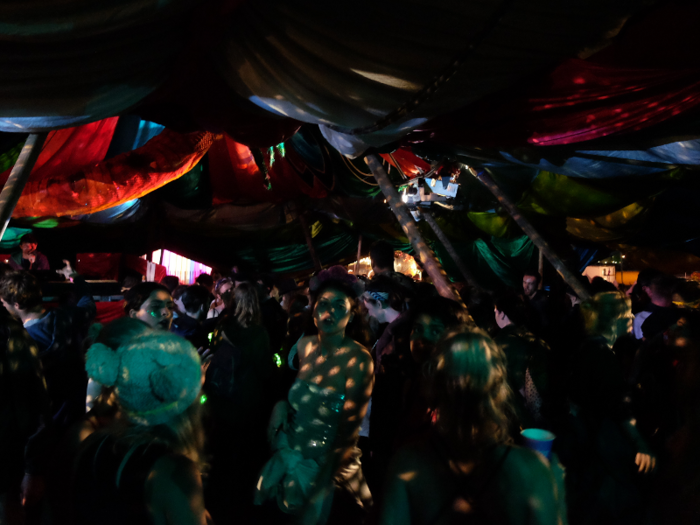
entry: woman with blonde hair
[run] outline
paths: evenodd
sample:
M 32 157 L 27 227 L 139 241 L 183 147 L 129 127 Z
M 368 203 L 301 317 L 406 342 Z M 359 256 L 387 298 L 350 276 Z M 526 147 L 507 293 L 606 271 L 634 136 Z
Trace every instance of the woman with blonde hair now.
M 563 503 L 559 501 L 554 476 L 544 459 L 531 451 L 510 444 L 509 429 L 511 410 L 508 402 L 511 394 L 506 379 L 505 355 L 484 331 L 460 328 L 447 333 L 438 346 L 438 351 L 431 361 L 431 371 L 428 382 L 436 413 L 433 429 L 418 441 L 399 450 L 394 457 L 386 483 L 385 499 L 380 519 L 381 524 L 425 524 L 480 523 L 518 524 L 536 523 L 556 525 L 560 520 Z

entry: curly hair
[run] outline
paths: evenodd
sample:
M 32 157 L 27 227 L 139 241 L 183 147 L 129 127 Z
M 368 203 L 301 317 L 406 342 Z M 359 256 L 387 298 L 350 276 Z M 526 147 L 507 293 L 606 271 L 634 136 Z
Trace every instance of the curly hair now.
M 354 314 L 353 319 L 348 325 L 345 333 L 349 337 L 363 346 L 367 346 L 370 344 L 371 334 L 362 314 L 360 304 L 358 300 L 358 292 L 357 288 L 347 281 L 338 279 L 328 279 L 321 283 L 317 289 L 312 292 L 311 297 L 311 305 L 310 312 L 314 311 L 318 298 L 327 290 L 332 289 L 341 292 L 347 296 L 351 304 L 351 310 Z M 313 322 L 313 316 L 309 316 L 305 332 L 308 335 L 316 334 L 317 330 Z
M 438 430 L 473 453 L 495 444 L 510 442 L 509 427 L 513 411 L 509 403 L 511 392 L 506 379 L 506 359 L 502 350 L 483 330 L 461 327 L 447 332 L 438 345 L 438 351 L 431 361 L 428 382 L 434 405 L 438 410 Z

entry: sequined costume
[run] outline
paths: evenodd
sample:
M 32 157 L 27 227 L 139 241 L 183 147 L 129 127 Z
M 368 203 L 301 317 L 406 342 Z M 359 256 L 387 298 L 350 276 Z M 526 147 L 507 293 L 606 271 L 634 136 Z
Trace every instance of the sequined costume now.
M 286 421 L 277 434 L 272 445 L 273 455 L 263 468 L 259 479 L 255 502 L 261 504 L 268 499 L 275 498 L 281 510 L 287 513 L 296 514 L 302 510 L 315 489 L 314 484 L 322 463 L 330 456 L 330 450 L 336 440 L 345 396 L 337 392 L 297 379 L 288 393 L 289 414 Z M 334 479 L 334 483 L 352 492 L 361 506 L 371 503 L 371 497 L 362 476 L 359 449 L 355 448 L 351 461 L 342 465 Z M 327 519 L 333 491 L 331 489 L 324 501 L 318 502 L 319 524 Z

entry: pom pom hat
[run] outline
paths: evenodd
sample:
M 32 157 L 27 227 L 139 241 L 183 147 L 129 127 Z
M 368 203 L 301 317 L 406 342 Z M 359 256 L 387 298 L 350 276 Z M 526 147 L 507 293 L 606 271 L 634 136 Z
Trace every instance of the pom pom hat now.
M 100 343 L 93 344 L 87 352 L 86 367 L 89 377 L 105 386 L 114 386 L 121 408 L 130 420 L 143 425 L 156 425 L 164 423 L 187 409 L 198 397 L 201 387 L 201 365 L 200 358 L 194 347 L 186 340 L 174 334 L 163 332 L 153 332 L 135 338 L 115 351 Z

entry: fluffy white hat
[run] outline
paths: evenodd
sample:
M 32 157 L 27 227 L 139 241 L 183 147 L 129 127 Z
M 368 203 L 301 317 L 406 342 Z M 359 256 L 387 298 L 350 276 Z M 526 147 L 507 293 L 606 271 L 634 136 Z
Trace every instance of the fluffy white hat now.
M 122 409 L 131 420 L 143 425 L 155 425 L 164 423 L 188 408 L 199 395 L 201 386 L 201 364 L 199 355 L 190 342 L 174 334 L 165 332 L 154 332 L 136 337 L 126 345 L 121 346 L 115 351 L 100 343 L 93 344 L 87 352 L 86 367 L 89 376 L 95 381 L 105 386 L 116 386 L 115 391 Z

